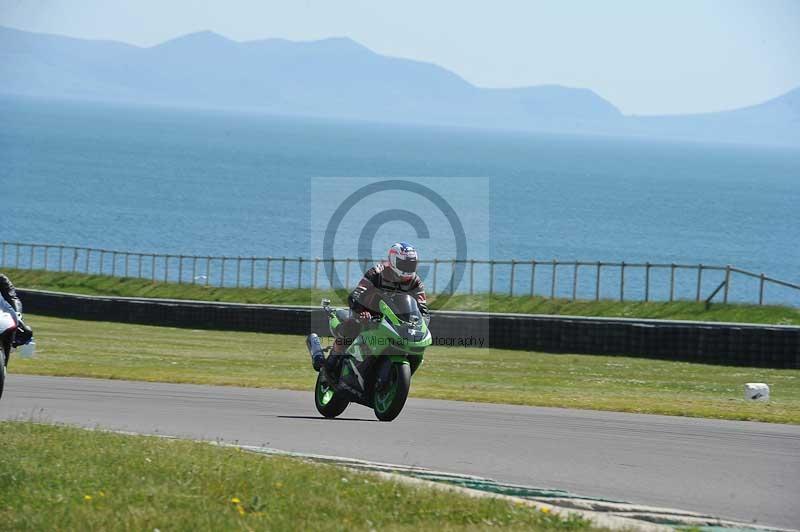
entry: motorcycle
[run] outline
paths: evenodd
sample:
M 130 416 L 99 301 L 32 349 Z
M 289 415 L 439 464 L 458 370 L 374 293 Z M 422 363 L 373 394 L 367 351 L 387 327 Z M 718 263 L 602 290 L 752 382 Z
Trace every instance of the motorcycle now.
M 315 405 L 319 413 L 326 418 L 338 417 L 352 401 L 372 409 L 380 421 L 391 421 L 399 415 L 405 404 L 411 384 L 411 377 L 422 364 L 425 348 L 433 343 L 427 322 L 422 315 L 414 297 L 404 293 L 387 293 L 379 301 L 379 314 L 361 324 L 361 330 L 342 357 L 337 375 L 330 375 L 325 368 L 325 353 L 330 351 L 331 347 L 322 348 L 319 336 L 313 332 L 307 337 L 306 342 L 314 369 L 319 372 L 315 386 Z M 322 308 L 327 317 L 332 335 L 349 313 L 348 309 L 332 309 L 329 300 L 322 300 Z
M 14 309 L 4 300 L 0 297 L 0 398 L 2 398 L 7 372 L 7 366 L 13 348 L 17 348 L 20 352 L 21 356 L 27 358 L 33 356 L 35 345 L 32 336 L 26 337 L 18 337 L 17 331 L 20 325 L 20 319 Z

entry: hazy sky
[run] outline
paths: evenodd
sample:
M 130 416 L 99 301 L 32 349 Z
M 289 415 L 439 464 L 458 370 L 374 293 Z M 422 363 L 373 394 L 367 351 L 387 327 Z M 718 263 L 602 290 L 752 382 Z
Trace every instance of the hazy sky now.
M 391 2 L 347 0 L 229 0 L 225 1 L 181 0 L 0 0 L 0 25 L 78 37 L 111 39 L 147 46 L 190 32 L 209 29 L 238 41 L 280 36 L 297 41 L 347 35 L 379 53 L 433 62 L 452 70 L 471 82 L 487 88 L 553 84 L 591 88 L 629 114 L 698 112 L 734 108 L 763 101 L 800 86 L 800 1 L 766 0 L 746 1 L 724 0 L 616 1 L 530 1 L 408 0 Z

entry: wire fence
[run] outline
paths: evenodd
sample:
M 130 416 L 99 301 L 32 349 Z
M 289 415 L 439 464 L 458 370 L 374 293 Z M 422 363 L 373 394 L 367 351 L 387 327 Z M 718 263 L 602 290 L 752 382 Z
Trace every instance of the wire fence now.
M 536 296 L 573 300 L 666 301 L 687 300 L 711 302 L 786 303 L 797 305 L 800 301 L 800 285 L 728 265 L 684 264 L 669 263 L 541 260 L 477 260 L 433 259 L 420 261 L 419 271 L 429 293 L 502 294 L 513 296 Z M 151 281 L 221 287 L 297 289 L 353 288 L 365 270 L 377 261 L 370 259 L 329 259 L 277 256 L 273 257 L 209 256 L 144 253 L 96 248 L 34 243 L 2 242 L 0 249 L 0 267 L 78 273 L 146 279 Z M 333 268 L 339 277 L 328 275 Z

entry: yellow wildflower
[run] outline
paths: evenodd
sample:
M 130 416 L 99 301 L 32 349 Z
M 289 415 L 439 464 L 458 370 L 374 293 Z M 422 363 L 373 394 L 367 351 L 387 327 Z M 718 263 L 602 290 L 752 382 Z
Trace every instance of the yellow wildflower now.
M 240 504 L 241 502 L 239 498 L 238 497 L 235 497 L 231 498 L 230 502 L 234 504 Z
M 92 500 L 92 496 L 87 494 L 88 495 L 84 495 L 83 499 L 88 502 Z
M 543 507 L 539 510 L 543 513 L 546 514 L 550 513 L 550 509 L 545 507 Z

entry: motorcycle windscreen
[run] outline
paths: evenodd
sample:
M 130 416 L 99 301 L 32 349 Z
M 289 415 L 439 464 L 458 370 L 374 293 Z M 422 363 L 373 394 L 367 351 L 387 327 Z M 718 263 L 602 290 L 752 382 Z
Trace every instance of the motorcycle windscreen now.
M 423 318 L 418 305 L 416 299 L 410 295 L 406 294 L 399 294 L 384 298 L 385 303 L 402 322 L 409 324 L 419 324 L 423 322 Z

